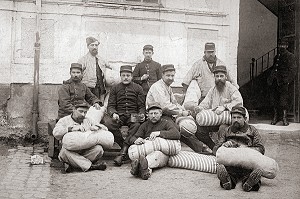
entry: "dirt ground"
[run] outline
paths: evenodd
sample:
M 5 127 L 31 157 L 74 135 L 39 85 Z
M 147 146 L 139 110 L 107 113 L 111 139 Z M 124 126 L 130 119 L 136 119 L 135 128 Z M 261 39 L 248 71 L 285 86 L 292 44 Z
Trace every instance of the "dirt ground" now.
M 227 191 L 220 188 L 216 174 L 205 173 L 196 171 L 166 167 L 161 169 L 154 170 L 153 174 L 149 180 L 143 180 L 133 177 L 130 173 L 130 164 L 126 164 L 119 167 L 115 167 L 111 160 L 106 160 L 109 165 L 106 171 L 75 172 L 67 174 L 61 174 L 59 169 L 50 167 L 50 163 L 40 166 L 28 166 L 28 162 L 25 149 L 18 149 L 12 156 L 5 146 L 0 147 L 1 154 L 0 159 L 0 174 L 2 177 L 0 180 L 0 198 L 44 198 L 69 199 L 80 198 L 84 199 L 99 198 L 109 199 L 112 198 L 125 198 L 177 199 L 186 198 L 184 199 L 205 198 L 258 198 L 263 199 L 276 198 L 280 199 L 284 198 L 295 199 L 300 199 L 300 167 L 300 139 L 299 134 L 295 135 L 281 133 L 265 135 L 266 143 L 266 155 L 277 160 L 280 168 L 280 172 L 276 178 L 271 180 L 264 178 L 262 180 L 262 188 L 257 192 L 243 192 L 240 182 L 234 190 Z M 190 150 L 184 146 L 182 150 Z M 43 153 L 45 158 L 48 155 Z M 19 159 L 16 164 L 16 159 Z

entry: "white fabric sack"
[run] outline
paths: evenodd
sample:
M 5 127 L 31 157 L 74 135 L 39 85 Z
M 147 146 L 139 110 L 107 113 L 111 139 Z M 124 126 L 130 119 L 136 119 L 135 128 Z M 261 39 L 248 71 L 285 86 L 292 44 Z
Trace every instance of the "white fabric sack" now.
M 100 129 L 101 130 L 95 131 L 89 131 L 83 132 L 79 131 L 69 132 L 63 136 L 62 143 L 64 148 L 68 150 L 74 150 L 72 151 L 87 149 L 92 147 L 96 145 L 101 145 L 104 149 L 108 149 L 112 148 L 114 141 L 114 137 L 112 133 L 108 131 Z
M 107 87 L 111 87 L 121 82 L 120 75 L 119 71 L 114 70 L 110 69 L 107 69 L 105 75 L 105 82 Z
M 226 166 L 233 166 L 240 167 L 248 169 L 255 169 L 260 168 L 263 172 L 263 176 L 267 178 L 271 179 L 275 178 L 279 170 L 279 166 L 275 160 L 271 158 L 261 154 L 261 153 L 253 149 L 249 148 L 228 148 L 223 146 L 218 149 L 216 153 L 217 163 L 222 164 Z
M 183 107 L 187 110 L 189 110 L 194 111 L 194 107 L 197 106 L 199 101 L 201 97 L 201 91 L 198 84 L 196 80 L 192 80 L 186 92 L 185 98 L 183 103 Z
M 146 158 L 148 162 L 148 167 L 152 169 L 155 168 L 160 168 L 166 166 L 168 162 L 169 158 L 169 156 L 165 154 L 160 151 L 155 151 L 146 156 Z
M 85 117 L 90 121 L 91 121 L 92 124 L 99 124 L 102 119 L 104 116 L 106 109 L 104 106 L 99 109 L 101 110 L 97 110 L 95 107 L 91 106 L 87 112 L 86 116 Z

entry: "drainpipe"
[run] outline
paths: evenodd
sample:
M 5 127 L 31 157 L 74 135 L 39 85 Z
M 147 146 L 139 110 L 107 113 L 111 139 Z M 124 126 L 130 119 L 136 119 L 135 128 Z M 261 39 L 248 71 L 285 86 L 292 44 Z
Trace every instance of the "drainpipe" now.
M 40 31 L 41 11 L 41 0 L 36 0 L 36 9 L 37 7 L 36 16 L 36 41 L 34 45 L 35 52 L 34 57 L 34 79 L 33 96 L 33 100 L 32 119 L 33 124 L 32 126 L 32 130 L 31 139 L 33 140 L 37 139 L 38 135 L 38 128 L 37 124 L 39 116 L 39 106 L 38 102 L 39 88 L 39 77 L 40 57 Z

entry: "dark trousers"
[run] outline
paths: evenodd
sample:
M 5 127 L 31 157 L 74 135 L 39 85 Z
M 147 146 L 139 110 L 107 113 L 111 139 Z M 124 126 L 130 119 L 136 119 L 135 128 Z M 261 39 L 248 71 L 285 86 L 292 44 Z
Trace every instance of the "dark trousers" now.
M 136 122 L 134 123 L 130 121 L 130 114 L 125 114 L 127 115 L 119 115 L 120 119 L 119 121 L 114 120 L 114 119 L 107 115 L 104 116 L 101 123 L 103 123 L 108 129 L 110 131 L 113 133 L 115 141 L 118 145 L 122 147 L 124 143 L 125 144 L 130 145 L 130 139 L 137 131 L 140 125 L 141 124 Z M 124 140 L 120 131 L 120 127 L 122 126 L 127 126 L 129 127 L 128 131 L 128 135 Z
M 198 153 L 202 152 L 203 144 L 203 143 L 198 140 L 197 137 L 192 135 L 193 136 L 187 137 L 181 136 L 180 141 L 182 141 L 184 143 L 194 151 Z M 162 118 L 167 120 L 173 122 L 174 124 L 178 129 L 179 131 L 179 126 L 176 124 L 175 123 L 171 117 L 167 116 L 164 115 Z
M 280 107 L 285 110 L 289 109 L 288 108 L 289 100 L 289 85 L 288 83 L 280 85 L 278 85 L 276 81 L 273 81 L 271 88 L 270 98 L 270 102 L 272 106 L 276 108 L 280 108 Z
M 238 181 L 241 180 L 243 185 L 246 182 L 249 177 L 249 176 L 253 170 L 249 169 L 246 169 L 239 167 L 225 166 L 226 169 L 231 179 L 232 185 L 232 189 L 234 189 L 235 188 Z M 254 191 L 258 191 L 261 185 L 261 181 L 260 181 L 255 185 L 253 186 L 251 190 Z M 223 187 L 222 183 L 220 182 L 221 187 Z
M 209 134 L 211 132 L 218 132 L 219 128 L 219 126 L 201 126 L 197 125 L 197 131 L 195 135 L 198 139 L 208 146 L 212 151 L 213 149 L 215 145 L 215 144 L 211 138 Z

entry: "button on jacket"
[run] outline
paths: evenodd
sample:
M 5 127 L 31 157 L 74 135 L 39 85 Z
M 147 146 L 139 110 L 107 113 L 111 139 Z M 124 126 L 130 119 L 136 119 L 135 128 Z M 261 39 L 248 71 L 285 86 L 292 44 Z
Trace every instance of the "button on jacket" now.
M 141 86 L 133 82 L 129 83 L 131 84 L 126 84 L 120 83 L 112 87 L 110 93 L 107 110 L 108 110 L 109 115 L 113 116 L 113 113 L 117 113 L 118 115 L 136 113 L 141 113 L 145 114 L 145 96 L 143 92 L 143 90 Z
M 276 80 L 278 85 L 286 84 L 291 83 L 296 75 L 296 72 L 297 68 L 295 56 L 291 53 L 287 51 L 286 52 L 280 55 L 276 55 L 274 59 L 274 63 L 271 70 L 271 73 L 267 80 L 269 85 L 272 85 L 273 81 Z
M 91 105 L 95 103 L 99 103 L 100 101 L 88 88 L 86 85 L 80 82 L 77 83 L 72 81 L 71 79 L 68 80 L 63 82 L 63 84 L 59 90 L 58 93 L 59 98 L 58 103 L 59 103 L 58 118 L 61 118 L 68 115 L 72 113 L 73 109 L 75 108 L 75 104 L 79 101 L 85 101 Z
M 133 81 L 138 84 L 141 85 L 146 95 L 152 85 L 153 84 L 160 79 L 161 79 L 162 75 L 161 64 L 158 63 L 152 60 L 148 61 L 144 60 L 144 61 L 138 64 L 137 65 L 134 70 L 133 73 Z M 141 78 L 144 74 L 148 74 L 149 76 L 150 77 L 146 80 L 141 80 Z

